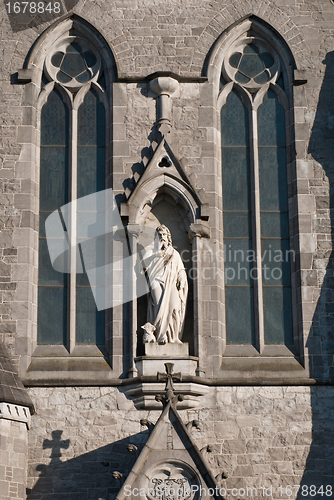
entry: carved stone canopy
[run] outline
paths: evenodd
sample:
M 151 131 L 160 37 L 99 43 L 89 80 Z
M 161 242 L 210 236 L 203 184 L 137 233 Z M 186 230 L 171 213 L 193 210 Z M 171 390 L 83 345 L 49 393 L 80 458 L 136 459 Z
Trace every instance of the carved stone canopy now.
M 128 224 L 136 224 L 143 225 L 158 193 L 162 190 L 175 199 L 177 203 L 183 206 L 188 218 L 187 225 L 202 221 L 206 222 L 208 219 L 208 205 L 203 198 L 203 193 L 194 186 L 194 179 L 186 174 L 184 166 L 184 160 L 179 160 L 165 137 L 156 148 L 154 153 L 147 165 L 135 188 L 130 194 L 126 203 L 122 203 L 121 208 L 121 215 L 128 218 Z

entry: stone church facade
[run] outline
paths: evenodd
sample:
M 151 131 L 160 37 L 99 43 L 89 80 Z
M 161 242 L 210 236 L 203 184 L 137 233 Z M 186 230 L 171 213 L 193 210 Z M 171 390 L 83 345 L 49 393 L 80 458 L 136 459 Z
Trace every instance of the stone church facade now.
M 330 0 L 123 0 L 63 0 L 59 2 L 1 2 L 1 161 L 0 364 L 0 499 L 54 500 L 136 498 L 134 491 L 125 495 L 125 486 L 167 481 L 222 488 L 210 496 L 236 498 L 327 498 L 334 495 L 334 337 L 333 324 L 332 189 L 334 165 L 334 3 Z M 189 290 L 181 344 L 143 344 L 143 326 L 147 319 L 147 292 L 139 289 L 143 275 L 134 271 L 157 225 L 166 224 L 187 271 Z M 100 214 L 98 193 L 104 193 L 112 243 L 97 228 Z M 108 248 L 102 264 L 88 245 L 93 238 L 97 248 Z M 45 220 L 53 216 L 50 233 Z M 151 500 L 164 495 L 154 490 Z M 98 306 L 99 292 L 105 302 Z M 177 498 L 191 498 L 184 492 Z

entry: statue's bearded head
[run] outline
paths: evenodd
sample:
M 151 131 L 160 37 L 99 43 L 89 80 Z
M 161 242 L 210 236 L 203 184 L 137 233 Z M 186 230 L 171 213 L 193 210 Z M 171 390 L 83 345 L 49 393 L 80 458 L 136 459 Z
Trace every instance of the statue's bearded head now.
M 168 228 L 164 225 L 161 225 L 156 228 L 155 239 L 155 243 L 160 251 L 166 251 L 167 248 L 172 245 L 172 241 L 171 234 Z

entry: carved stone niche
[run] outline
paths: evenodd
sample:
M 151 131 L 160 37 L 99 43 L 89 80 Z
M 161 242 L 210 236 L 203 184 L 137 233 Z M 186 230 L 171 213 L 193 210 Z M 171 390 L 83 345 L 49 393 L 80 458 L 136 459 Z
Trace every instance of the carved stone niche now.
M 201 289 L 200 280 L 201 274 L 197 268 L 199 261 L 196 257 L 200 251 L 202 238 L 209 237 L 208 214 L 207 205 L 184 170 L 183 162 L 178 160 L 167 140 L 163 138 L 129 198 L 121 207 L 121 215 L 126 222 L 133 256 L 138 262 L 149 244 L 153 242 L 155 229 L 163 223 L 171 232 L 173 246 L 180 255 L 187 272 L 189 290 L 181 344 L 169 343 L 162 345 L 155 343 L 143 343 L 143 326 L 148 322 L 147 313 L 148 296 L 136 296 L 136 281 L 133 282 L 133 294 L 131 324 L 132 365 L 128 373 L 129 378 L 150 377 L 151 381 L 138 383 L 127 387 L 126 394 L 132 396 L 139 408 L 156 407 L 153 396 L 158 387 L 152 380 L 163 367 L 164 362 L 172 362 L 177 370 L 182 371 L 183 376 L 193 377 L 204 375 L 201 366 L 201 309 L 199 305 L 201 300 L 198 294 Z M 176 386 L 177 392 L 194 399 L 200 394 L 205 394 L 204 385 L 194 383 L 188 384 L 182 382 Z M 183 408 L 194 407 L 194 401 L 189 405 L 184 401 Z

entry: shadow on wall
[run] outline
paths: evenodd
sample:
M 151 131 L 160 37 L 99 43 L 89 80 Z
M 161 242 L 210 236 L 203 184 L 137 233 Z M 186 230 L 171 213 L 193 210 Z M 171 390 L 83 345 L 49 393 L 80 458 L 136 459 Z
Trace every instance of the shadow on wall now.
M 36 483 L 32 489 L 27 489 L 27 500 L 113 500 L 116 496 L 139 454 L 148 437 L 148 431 L 140 433 L 97 449 L 66 461 L 61 461 L 62 451 L 70 447 L 70 439 L 62 440 L 62 430 L 54 430 L 52 434 L 52 440 L 45 439 L 43 443 L 43 449 L 51 449 L 51 462 L 47 465 L 43 464 L 33 465 L 34 469 L 30 475 L 36 475 L 36 471 L 40 474 Z
M 16 33 L 39 25 L 50 21 L 54 21 L 69 12 L 75 7 L 79 0 L 62 0 L 47 2 L 49 1 L 39 2 L 28 2 L 27 4 L 20 2 L 10 2 L 7 0 L 3 0 L 4 6 L 13 32 Z
M 319 97 L 318 105 L 310 139 L 309 152 L 315 161 L 314 178 L 310 183 L 310 192 L 316 196 L 316 206 L 315 231 L 318 235 L 317 250 L 313 260 L 313 266 L 309 278 L 315 282 L 310 285 L 319 286 L 316 282 L 316 270 L 324 276 L 307 344 L 310 356 L 310 376 L 325 386 L 316 386 L 311 388 L 312 427 L 311 447 L 307 457 L 300 457 L 302 463 L 306 462 L 301 485 L 307 485 L 298 494 L 298 499 L 309 498 L 322 498 L 334 495 L 334 388 L 325 384 L 333 384 L 334 378 L 334 260 L 332 229 L 334 225 L 334 72 L 334 51 L 328 53 L 323 63 L 327 66 Z M 330 201 L 324 190 L 324 172 L 329 181 Z M 332 495 L 326 495 L 326 485 L 332 485 Z M 327 268 L 320 267 L 328 260 Z M 310 489 L 314 484 L 313 495 Z M 330 223 L 328 216 L 330 210 Z

